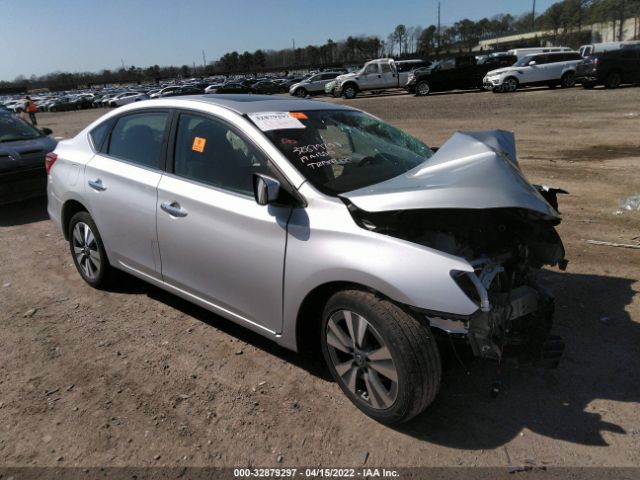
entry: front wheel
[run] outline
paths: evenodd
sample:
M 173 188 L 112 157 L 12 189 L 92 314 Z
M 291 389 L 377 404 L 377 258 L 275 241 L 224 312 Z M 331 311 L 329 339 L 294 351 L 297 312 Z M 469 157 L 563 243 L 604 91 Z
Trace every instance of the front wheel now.
M 514 92 L 517 90 L 518 86 L 518 80 L 512 77 L 506 79 L 503 83 L 503 91 L 506 92 Z
M 305 88 L 297 88 L 294 93 L 296 97 L 304 98 L 307 96 L 307 92 Z
M 619 87 L 621 83 L 621 75 L 617 72 L 612 72 L 606 77 L 605 82 L 605 87 L 609 89 L 614 89 Z
M 429 94 L 430 92 L 430 86 L 428 82 L 426 81 L 420 81 L 416 86 L 416 96 L 425 96 Z
M 365 291 L 349 290 L 336 293 L 327 302 L 323 314 L 321 342 L 324 358 L 333 377 L 347 397 L 363 412 L 377 421 L 387 424 L 397 424 L 407 421 L 420 413 L 433 401 L 440 387 L 441 373 L 441 362 L 437 346 L 428 326 L 420 322 L 416 317 L 390 301 Z
M 68 233 L 71 254 L 75 265 L 82 278 L 90 285 L 95 288 L 100 288 L 106 285 L 112 273 L 112 268 L 109 264 L 102 240 L 97 228 L 92 218 L 89 213 L 83 211 L 75 214 L 70 221 Z
M 346 99 L 351 99 L 355 98 L 357 94 L 357 90 L 355 86 L 349 84 L 343 88 L 343 94 Z

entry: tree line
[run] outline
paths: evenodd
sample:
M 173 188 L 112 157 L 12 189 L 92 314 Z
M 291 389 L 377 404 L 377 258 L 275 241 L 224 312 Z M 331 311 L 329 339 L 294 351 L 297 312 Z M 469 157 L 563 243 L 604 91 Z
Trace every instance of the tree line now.
M 285 71 L 296 68 L 324 68 L 361 63 L 369 59 L 383 57 L 405 58 L 412 57 L 432 57 L 446 52 L 459 51 L 468 51 L 482 40 L 541 30 L 552 31 L 552 40 L 576 47 L 573 43 L 584 41 L 585 34 L 576 36 L 585 26 L 597 23 L 610 23 L 618 38 L 622 40 L 624 20 L 628 18 L 640 18 L 640 0 L 562 0 L 555 3 L 542 13 L 535 16 L 530 12 L 519 15 L 501 14 L 475 21 L 466 18 L 439 29 L 433 24 L 426 27 L 399 25 L 384 39 L 374 35 L 348 36 L 345 40 L 335 41 L 329 38 L 324 44 L 277 50 L 267 50 L 259 49 L 253 52 L 229 52 L 208 65 L 192 66 L 187 65 L 162 67 L 155 65 L 144 68 L 133 66 L 113 70 L 105 69 L 99 72 L 83 72 L 79 73 L 55 72 L 40 76 L 18 77 L 12 82 L 0 82 L 0 91 L 46 87 L 69 88 L 80 85 L 91 85 L 124 82 L 157 82 L 162 79 L 209 75 L 243 73 L 256 73 L 266 71 Z

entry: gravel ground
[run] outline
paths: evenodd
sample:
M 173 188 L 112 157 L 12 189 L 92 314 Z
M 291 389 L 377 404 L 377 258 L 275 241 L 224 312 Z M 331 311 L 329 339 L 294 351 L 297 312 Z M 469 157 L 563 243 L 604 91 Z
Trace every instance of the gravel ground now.
M 484 361 L 446 362 L 441 393 L 424 414 L 398 429 L 382 426 L 364 416 L 346 400 L 317 359 L 291 353 L 242 328 L 129 276 L 111 291 L 96 291 L 84 284 L 72 265 L 66 242 L 48 219 L 43 199 L 1 207 L 0 228 L 0 464 L 7 466 L 148 466 L 314 466 L 506 466 L 523 464 L 541 466 L 640 466 L 640 389 L 637 376 L 640 369 L 640 250 L 588 245 L 586 239 L 633 243 L 640 234 L 640 212 L 617 213 L 620 200 L 640 191 L 640 88 L 586 91 L 534 89 L 499 96 L 486 92 L 438 94 L 422 98 L 401 94 L 363 96 L 349 102 L 411 132 L 431 145 L 440 145 L 456 130 L 499 128 L 515 131 L 522 168 L 532 182 L 563 187 L 572 193 L 560 199 L 564 220 L 559 230 L 566 244 L 569 270 L 544 272 L 557 299 L 556 331 L 568 344 L 560 369 L 549 371 L 509 368 L 505 372 L 506 391 L 495 400 L 488 396 L 496 365 Z M 92 110 L 39 115 L 39 124 L 53 128 L 55 136 L 71 136 L 105 111 Z

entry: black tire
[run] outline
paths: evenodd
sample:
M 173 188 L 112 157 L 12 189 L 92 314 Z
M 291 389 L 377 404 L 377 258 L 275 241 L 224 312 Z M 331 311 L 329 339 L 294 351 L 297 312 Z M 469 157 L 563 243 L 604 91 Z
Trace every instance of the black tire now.
M 430 91 L 430 87 L 429 83 L 425 80 L 419 81 L 415 88 L 415 95 L 418 96 L 424 96 L 429 95 Z
M 352 83 L 348 83 L 347 85 L 343 86 L 343 96 L 347 99 L 352 99 L 356 97 L 358 92 L 358 88 Z
M 605 87 L 608 89 L 614 89 L 619 87 L 622 81 L 622 78 L 619 72 L 614 71 L 608 74 L 605 80 Z
M 334 294 L 329 300 L 324 308 L 321 330 L 321 342 L 324 358 L 333 377 L 345 394 L 359 409 L 372 418 L 384 424 L 398 424 L 409 420 L 425 410 L 434 399 L 440 387 L 442 369 L 440 356 L 437 345 L 428 326 L 420 321 L 417 317 L 390 301 L 379 297 L 370 292 L 355 290 L 346 290 Z M 383 340 L 382 346 L 387 348 L 390 356 L 391 368 L 396 375 L 398 381 L 391 388 L 395 396 L 386 406 L 375 408 L 373 399 L 369 397 L 368 389 L 373 383 L 371 375 L 388 382 L 390 377 L 380 376 L 370 365 L 377 362 L 370 359 L 367 355 L 379 350 L 359 350 L 350 354 L 334 349 L 335 341 L 330 339 L 327 332 L 332 331 L 329 322 L 343 314 L 342 312 L 351 312 L 366 320 L 367 327 L 363 343 L 375 344 L 378 337 Z M 337 373 L 335 364 L 342 366 L 349 362 L 348 371 L 342 375 L 349 377 L 354 370 L 353 391 L 348 386 L 345 379 Z M 336 362 L 336 353 L 343 357 Z M 363 391 L 358 391 L 357 385 L 361 385 Z M 372 382 L 364 384 L 368 379 Z
M 564 73 L 561 78 L 561 87 L 564 88 L 570 88 L 574 86 L 575 84 L 575 73 L 570 71 L 565 73 Z
M 68 235 L 70 250 L 74 264 L 83 279 L 91 286 L 98 289 L 102 288 L 108 285 L 110 280 L 113 276 L 113 269 L 109 263 L 100 234 L 92 218 L 89 213 L 85 211 L 77 212 L 71 219 L 68 228 Z M 78 258 L 76 251 L 78 245 L 77 238 L 74 233 L 75 227 L 79 224 L 83 224 L 88 226 L 95 240 L 94 248 L 90 248 L 99 254 L 100 264 L 94 277 L 89 276 L 84 265 L 89 261 L 85 255 L 85 260 L 84 264 Z M 95 261 L 91 261 L 91 265 L 95 265 Z
M 514 77 L 509 77 L 503 81 L 502 90 L 502 92 L 509 93 L 514 92 L 518 89 L 519 85 L 519 84 L 518 80 Z
M 305 88 L 299 87 L 294 91 L 294 95 L 301 98 L 307 98 L 305 97 L 309 94 L 308 93 Z

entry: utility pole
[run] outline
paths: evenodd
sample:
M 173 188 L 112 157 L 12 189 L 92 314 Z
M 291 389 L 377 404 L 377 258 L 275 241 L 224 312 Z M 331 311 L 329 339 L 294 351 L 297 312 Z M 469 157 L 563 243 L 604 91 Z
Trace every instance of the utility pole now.
M 296 48 L 295 45 L 295 39 L 292 39 L 292 44 L 294 52 Z
M 442 3 L 438 2 L 438 11 L 437 32 L 437 40 L 438 46 L 437 50 L 438 52 L 441 46 L 441 4 Z
M 203 66 L 206 72 L 206 57 L 204 49 L 203 51 L 202 49 Z
M 535 30 L 535 24 L 536 6 L 536 0 L 533 0 L 532 19 L 532 32 L 536 31 Z

